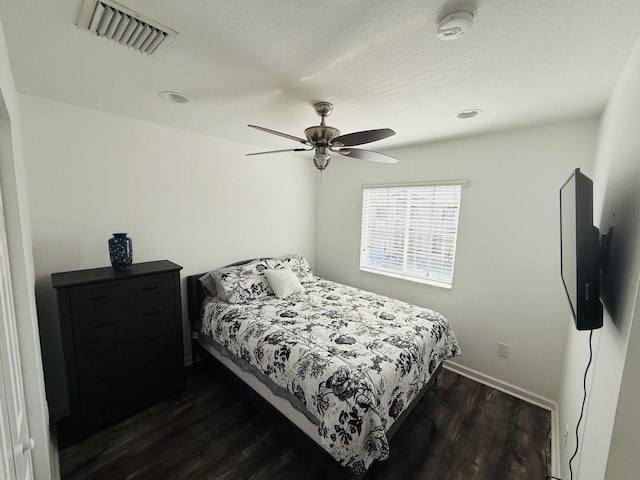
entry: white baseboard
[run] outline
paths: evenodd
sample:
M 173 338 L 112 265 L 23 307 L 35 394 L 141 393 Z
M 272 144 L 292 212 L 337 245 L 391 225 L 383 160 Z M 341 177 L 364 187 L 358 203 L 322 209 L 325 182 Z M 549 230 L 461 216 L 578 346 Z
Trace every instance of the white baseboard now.
M 540 407 L 550 411 L 557 409 L 556 402 L 524 389 L 484 374 L 480 372 L 449 360 L 444 362 L 444 368 L 483 384 Z
M 556 402 L 522 388 L 487 375 L 475 370 L 459 364 L 450 360 L 444 361 L 444 368 L 502 392 L 522 400 L 550 411 L 551 417 L 551 470 L 550 475 L 560 476 L 561 471 L 559 467 L 560 451 L 560 437 L 558 421 L 558 407 Z

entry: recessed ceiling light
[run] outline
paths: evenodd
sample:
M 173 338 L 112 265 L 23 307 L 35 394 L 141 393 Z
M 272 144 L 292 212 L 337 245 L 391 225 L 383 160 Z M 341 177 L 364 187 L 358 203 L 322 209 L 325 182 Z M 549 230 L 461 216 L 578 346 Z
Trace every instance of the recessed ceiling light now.
M 483 111 L 479 109 L 467 109 L 469 110 L 464 110 L 459 112 L 456 114 L 457 118 L 464 119 L 472 118 L 478 115 Z
M 171 102 L 184 104 L 190 102 L 189 98 L 179 93 L 170 91 L 163 91 L 159 93 L 160 97 L 166 100 Z

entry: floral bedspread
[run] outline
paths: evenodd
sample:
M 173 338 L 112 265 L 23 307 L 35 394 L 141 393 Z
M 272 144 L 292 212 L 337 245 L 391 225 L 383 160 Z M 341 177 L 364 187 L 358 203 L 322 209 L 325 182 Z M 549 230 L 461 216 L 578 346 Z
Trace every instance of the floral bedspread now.
M 205 305 L 201 331 L 223 345 L 233 354 L 256 367 L 276 383 L 296 396 L 319 421 L 318 433 L 325 449 L 341 464 L 357 474 L 364 473 L 374 459 L 383 460 L 389 455 L 389 446 L 385 433 L 393 422 L 420 391 L 443 360 L 454 357 L 461 352 L 446 317 L 434 311 L 316 277 L 314 281 L 303 284 L 306 292 L 281 299 L 271 296 L 242 304 L 232 304 L 214 299 Z

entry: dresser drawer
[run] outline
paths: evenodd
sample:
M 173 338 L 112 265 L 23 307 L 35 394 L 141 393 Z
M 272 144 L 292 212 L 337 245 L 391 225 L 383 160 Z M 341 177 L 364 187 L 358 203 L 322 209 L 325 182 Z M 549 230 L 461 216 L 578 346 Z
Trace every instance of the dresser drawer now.
M 132 358 L 130 362 L 122 363 L 84 375 L 80 378 L 81 392 L 81 404 L 85 426 L 91 429 L 104 425 L 125 415 L 148 405 L 177 390 L 180 384 L 180 375 L 177 363 L 175 350 L 158 350 Z
M 139 385 L 146 386 L 163 378 L 171 383 L 176 376 L 178 363 L 177 365 L 176 349 L 169 345 L 164 348 L 158 348 L 134 355 L 128 358 L 85 373 L 80 374 L 79 383 L 82 392 L 81 396 L 84 404 L 88 401 L 99 401 L 100 397 L 109 396 L 114 392 L 120 395 L 124 395 Z
M 154 300 L 172 295 L 174 291 L 173 278 L 172 274 L 162 274 L 148 275 L 124 280 L 98 283 L 81 286 L 71 289 L 70 294 L 70 305 L 72 316 L 77 316 L 107 310 L 150 300 Z
M 72 318 L 75 340 L 78 345 L 105 338 L 129 332 L 137 329 L 146 328 L 155 324 L 175 321 L 175 305 L 173 297 L 168 297 L 153 301 L 149 301 L 123 309 L 110 310 L 79 316 Z
M 127 335 L 113 336 L 99 339 L 95 341 L 78 345 L 76 349 L 76 358 L 78 372 L 86 372 L 106 366 L 112 363 L 118 363 L 138 353 L 165 346 L 176 345 L 176 324 L 170 321 L 151 325 L 146 328 L 131 331 Z

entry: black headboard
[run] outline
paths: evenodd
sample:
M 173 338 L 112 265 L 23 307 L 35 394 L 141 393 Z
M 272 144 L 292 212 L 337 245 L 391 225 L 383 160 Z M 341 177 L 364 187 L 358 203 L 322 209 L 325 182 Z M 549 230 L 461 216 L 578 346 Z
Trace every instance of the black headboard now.
M 187 285 L 187 301 L 188 317 L 191 327 L 192 332 L 196 331 L 198 322 L 199 322 L 201 313 L 200 309 L 205 296 L 204 291 L 199 279 L 204 273 L 193 275 L 186 277 Z

